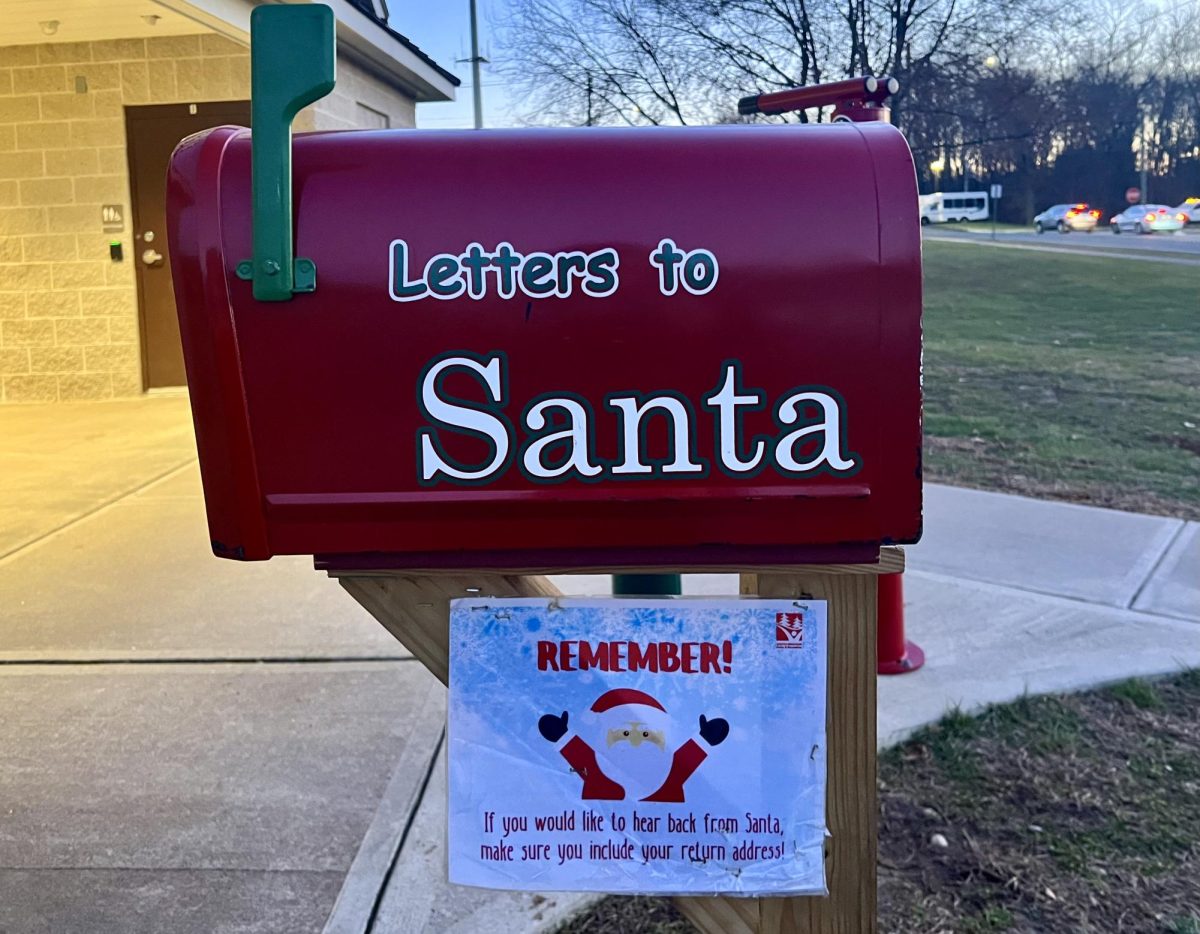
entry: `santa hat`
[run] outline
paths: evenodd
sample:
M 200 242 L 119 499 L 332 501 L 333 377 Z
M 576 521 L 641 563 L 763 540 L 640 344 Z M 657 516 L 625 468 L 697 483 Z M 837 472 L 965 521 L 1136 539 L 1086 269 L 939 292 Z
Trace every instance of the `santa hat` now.
M 628 705 L 641 705 L 655 708 L 665 713 L 665 708 L 653 697 L 641 691 L 630 688 L 619 688 L 609 690 L 596 699 L 590 709 L 596 713 L 602 713 L 617 707 Z

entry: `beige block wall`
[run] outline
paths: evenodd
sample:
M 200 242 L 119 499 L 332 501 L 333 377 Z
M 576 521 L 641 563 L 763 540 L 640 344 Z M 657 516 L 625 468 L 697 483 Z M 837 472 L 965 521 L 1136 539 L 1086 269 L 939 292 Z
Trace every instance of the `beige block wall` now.
M 324 130 L 338 130 L 376 128 L 383 122 L 390 128 L 415 127 L 415 100 L 388 86 L 354 62 L 342 57 L 337 63 L 337 82 L 333 92 L 297 117 L 297 128 Z M 376 114 L 384 116 L 385 121 L 377 121 Z
M 244 46 L 215 34 L 97 42 L 0 47 L 0 403 L 94 400 L 137 395 L 142 392 L 141 357 L 123 108 L 130 105 L 244 99 L 249 98 L 249 54 Z M 356 64 L 342 59 L 335 92 L 299 116 L 296 129 L 352 129 L 387 123 L 394 127 L 415 125 L 415 102 Z M 103 234 L 100 220 L 101 204 L 122 203 L 127 227 L 122 234 Z M 121 239 L 125 245 L 125 262 L 115 263 L 108 258 L 108 240 Z M 75 91 L 78 77 L 86 79 L 87 93 Z

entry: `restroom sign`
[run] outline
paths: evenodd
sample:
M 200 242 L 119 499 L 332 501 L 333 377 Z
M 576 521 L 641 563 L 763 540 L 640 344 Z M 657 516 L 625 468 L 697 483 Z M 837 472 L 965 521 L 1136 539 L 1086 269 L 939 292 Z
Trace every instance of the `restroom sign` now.
M 107 233 L 123 232 L 125 228 L 124 213 L 124 206 L 120 204 L 103 204 L 101 210 L 102 230 Z

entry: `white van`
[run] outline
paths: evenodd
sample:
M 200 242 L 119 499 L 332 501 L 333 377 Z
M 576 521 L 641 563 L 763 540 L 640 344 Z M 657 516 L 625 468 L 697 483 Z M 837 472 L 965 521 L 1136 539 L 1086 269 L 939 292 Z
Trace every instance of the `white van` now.
M 935 193 L 919 196 L 920 215 L 922 227 L 934 223 L 986 220 L 989 216 L 989 193 L 985 191 Z

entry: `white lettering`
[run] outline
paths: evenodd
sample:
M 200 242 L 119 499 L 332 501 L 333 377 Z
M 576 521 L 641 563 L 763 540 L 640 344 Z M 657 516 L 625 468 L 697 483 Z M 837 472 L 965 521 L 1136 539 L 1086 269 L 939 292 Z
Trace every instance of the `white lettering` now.
M 672 239 L 663 238 L 648 260 L 659 272 L 659 288 L 662 295 L 673 296 L 681 283 L 688 293 L 698 296 L 706 294 L 714 289 L 719 276 L 719 265 L 714 254 L 710 250 L 700 249 L 681 252 Z
M 424 482 L 432 482 L 441 474 L 460 481 L 480 482 L 491 478 L 507 460 L 510 442 L 507 427 L 500 419 L 486 411 L 445 401 L 438 395 L 441 375 L 456 366 L 472 372 L 487 389 L 492 402 L 503 405 L 501 356 L 492 356 L 486 364 L 468 357 L 451 357 L 440 360 L 426 372 L 422 385 L 422 404 L 429 418 L 448 427 L 486 437 L 494 451 L 487 465 L 477 468 L 454 465 L 443 457 L 436 443 L 436 429 L 426 428 L 419 432 L 421 441 L 419 459 L 420 478 Z
M 736 365 L 726 364 L 724 381 L 720 389 L 706 397 L 704 406 L 718 411 L 719 423 L 718 427 L 719 453 L 722 464 L 728 471 L 737 473 L 753 471 L 760 463 L 765 453 L 766 443 L 760 439 L 754 443 L 753 452 L 749 460 L 742 460 L 739 454 L 741 443 L 741 419 L 737 410 L 739 406 L 761 406 L 765 397 L 756 391 L 753 395 L 738 395 Z
M 490 251 L 477 242 L 470 243 L 462 253 L 436 253 L 427 260 L 420 280 L 409 279 L 410 251 L 406 241 L 398 239 L 391 242 L 389 256 L 389 295 L 396 302 L 411 302 L 427 298 L 451 300 L 464 295 L 473 300 L 485 299 L 491 289 L 502 299 L 512 299 L 520 293 L 529 298 L 567 298 L 579 292 L 588 297 L 601 298 L 614 294 L 619 286 L 619 256 L 616 249 L 609 247 L 590 252 L 574 251 L 520 253 L 504 240 Z
M 692 403 L 674 392 L 662 391 L 656 395 L 631 394 L 607 398 L 605 405 L 614 414 L 604 417 L 604 441 L 597 441 L 598 418 L 588 401 L 567 391 L 559 395 L 542 394 L 531 401 L 516 426 L 504 410 L 509 405 L 507 359 L 500 352 L 482 357 L 462 350 L 434 360 L 418 384 L 418 402 L 427 423 L 417 429 L 417 478 L 422 484 L 448 482 L 487 483 L 500 479 L 516 459 L 526 479 L 532 482 L 706 475 L 710 460 L 734 477 L 766 469 L 794 478 L 822 471 L 838 474 L 854 473 L 861 461 L 848 446 L 843 402 L 832 390 L 796 389 L 779 400 L 774 409 L 774 434 L 754 434 L 745 427 L 751 412 L 760 424 L 769 420 L 766 392 L 743 387 L 738 361 L 725 362 L 718 384 L 700 402 L 710 414 L 715 446 L 713 459 L 698 455 L 695 446 Z M 486 453 L 464 453 L 478 450 L 486 445 Z
M 820 421 L 810 423 L 778 439 L 775 446 L 775 459 L 782 471 L 800 473 L 812 472 L 825 463 L 834 471 L 844 472 L 853 469 L 856 465 L 855 461 L 843 458 L 841 450 L 841 413 L 837 401 L 828 394 L 816 391 L 807 391 L 791 395 L 781 402 L 778 409 L 778 420 L 785 425 L 796 424 L 801 417 L 802 406 L 808 403 L 815 403 L 820 407 L 822 416 Z M 806 461 L 798 461 L 796 457 L 797 446 L 806 438 L 821 433 L 824 441 L 818 454 Z
M 543 430 L 547 425 L 546 410 L 557 408 L 566 412 L 570 420 L 570 427 L 541 436 L 531 443 L 524 452 L 523 463 L 525 471 L 531 476 L 547 479 L 555 479 L 563 476 L 574 470 L 584 477 L 594 477 L 602 472 L 602 468 L 590 462 L 588 449 L 589 429 L 587 410 L 577 401 L 567 398 L 549 398 L 538 403 L 528 410 L 525 420 L 527 428 L 534 431 Z M 550 468 L 544 466 L 543 458 L 547 449 L 562 443 L 570 443 L 570 454 L 558 466 Z
M 653 472 L 653 466 L 641 461 L 642 418 L 656 409 L 666 412 L 671 420 L 671 430 L 673 453 L 672 460 L 661 467 L 662 473 L 702 473 L 704 469 L 702 465 L 691 460 L 690 445 L 691 435 L 688 411 L 680 400 L 671 396 L 653 396 L 639 406 L 635 397 L 619 397 L 608 400 L 608 407 L 620 410 L 622 416 L 623 462 L 614 466 L 611 473 L 621 475 L 648 474 Z

